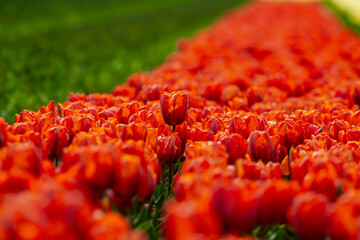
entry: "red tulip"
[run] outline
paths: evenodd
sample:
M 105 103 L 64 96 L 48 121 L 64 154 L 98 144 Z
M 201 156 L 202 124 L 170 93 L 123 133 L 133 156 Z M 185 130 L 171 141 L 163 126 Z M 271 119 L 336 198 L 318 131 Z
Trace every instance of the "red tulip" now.
M 16 143 L 9 146 L 0 150 L 0 166 L 2 171 L 11 172 L 13 169 L 21 173 L 30 173 L 36 175 L 40 175 L 41 171 L 41 163 L 43 159 L 42 156 L 41 150 L 39 149 L 31 143 Z
M 327 232 L 331 239 L 338 240 L 346 240 L 359 239 L 360 235 L 360 227 L 359 223 L 360 211 L 359 212 L 360 206 L 360 199 L 358 194 L 354 193 L 349 193 L 342 195 L 339 199 L 333 206 L 329 212 L 329 223 L 327 227 Z
M 46 139 L 45 137 L 43 144 L 43 148 L 44 152 L 45 155 L 50 157 L 51 158 L 58 158 L 61 156 L 63 149 L 69 145 L 69 136 L 67 128 L 62 126 L 56 127 L 58 126 L 54 126 L 47 130 L 45 134 Z
M 231 118 L 230 122 L 227 129 L 228 129 L 230 133 L 236 133 L 240 134 L 246 139 L 248 138 L 251 132 L 257 130 L 261 130 L 259 124 L 259 122 L 257 118 L 254 114 L 251 114 L 244 117 L 235 116 Z
M 327 125 L 327 131 L 329 132 L 329 136 L 333 139 L 337 141 L 338 141 L 339 132 L 342 130 L 347 131 L 350 129 L 350 125 L 349 123 L 342 120 L 336 120 Z
M 7 129 L 8 125 L 3 118 L 0 117 L 0 148 L 1 148 L 6 145 L 7 139 Z
M 226 146 L 226 150 L 229 155 L 228 163 L 231 164 L 235 164 L 236 160 L 240 158 L 244 158 L 246 153 L 247 153 L 248 144 L 246 140 L 239 134 L 229 134 L 231 135 L 226 135 L 220 138 L 219 142 L 225 146 Z
M 290 207 L 294 197 L 300 192 L 300 186 L 295 182 L 290 182 L 282 180 L 274 180 L 265 182 L 262 189 L 263 193 L 260 203 L 259 212 L 259 220 L 260 224 L 264 225 L 281 224 L 286 223 L 286 216 L 288 208 Z
M 328 202 L 324 195 L 308 192 L 310 193 L 300 194 L 295 197 L 288 213 L 288 220 L 290 224 L 295 230 L 299 239 L 319 240 L 324 239 L 326 235 L 326 229 L 327 223 L 326 218 L 326 214 L 328 206 Z
M 214 193 L 212 199 L 212 206 L 218 215 L 221 220 L 224 230 L 230 232 L 234 232 L 240 234 L 248 232 L 255 226 L 258 214 L 258 208 L 259 204 L 260 196 L 255 190 L 248 186 L 239 187 L 232 184 L 225 186 L 219 187 Z
M 140 106 L 139 103 L 134 101 L 134 102 L 127 103 L 122 103 L 119 107 L 115 114 L 118 121 L 118 123 L 124 124 L 128 124 L 131 116 L 138 111 Z
M 261 162 L 256 162 L 238 161 L 236 162 L 237 172 L 237 176 L 240 178 L 252 180 L 254 181 L 259 180 L 264 180 L 268 177 L 267 172 L 263 163 Z
M 253 131 L 250 135 L 248 139 L 248 152 L 252 159 L 252 160 L 256 161 L 261 160 L 265 163 L 270 162 L 268 161 L 273 161 L 274 157 L 274 149 L 273 144 L 268 132 L 266 131 Z
M 191 130 L 189 139 L 194 142 L 195 141 L 213 141 L 214 139 L 214 135 L 213 131 L 209 130 L 203 130 L 200 128 L 196 127 Z
M 177 91 L 179 92 L 174 92 L 170 93 L 166 92 L 162 94 L 160 98 L 161 110 L 163 117 L 163 118 L 166 123 L 167 124 L 171 126 L 175 126 L 180 124 L 183 123 L 186 117 L 188 104 L 188 99 L 187 95 L 183 92 L 181 91 Z
M 158 100 L 160 99 L 161 95 L 165 92 L 169 92 L 169 87 L 165 85 L 160 85 L 156 84 L 154 85 L 150 85 L 146 90 L 146 94 L 147 100 L 151 101 Z
M 73 123 L 73 130 L 74 134 L 75 134 L 82 131 L 89 132 L 90 128 L 95 127 L 95 120 L 93 116 L 84 116 L 80 117 L 80 115 Z
M 124 155 L 119 156 L 115 163 L 114 170 L 114 177 L 113 188 L 115 193 L 119 196 L 125 200 L 132 198 L 137 192 L 138 187 L 139 183 L 140 171 L 140 160 L 138 156 L 134 155 L 126 154 L 122 154 Z
M 302 126 L 301 121 L 296 122 L 292 120 L 285 120 L 279 124 L 276 130 L 276 134 L 280 136 L 280 144 L 286 148 L 289 149 L 292 147 L 294 147 L 303 142 L 304 131 Z
M 162 136 L 160 136 L 158 140 L 157 150 L 157 154 L 159 159 L 161 163 L 168 165 L 169 164 L 176 163 L 179 158 L 182 154 L 181 149 L 182 151 L 182 143 L 179 135 L 176 131 L 169 136 L 168 137 Z
M 135 98 L 137 93 L 135 88 L 132 87 L 128 85 L 117 85 L 113 90 L 112 94 L 115 96 L 122 96 L 127 97 L 131 100 Z
M 218 239 L 218 237 L 221 232 L 221 226 L 219 220 L 214 212 L 214 208 L 210 204 L 208 197 L 203 197 L 192 200 L 180 202 L 172 201 L 166 206 L 165 210 L 163 234 L 166 239 L 173 240 L 198 239 L 197 236 L 202 236 L 204 237 L 199 239 Z
M 99 188 L 101 192 L 110 185 L 113 176 L 114 160 L 112 154 L 113 149 L 110 144 L 106 146 L 98 147 L 90 146 L 82 148 L 79 153 L 80 157 L 80 166 L 78 166 L 82 180 L 88 184 L 96 188 Z
M 152 195 L 155 189 L 156 185 L 156 179 L 154 179 L 153 175 L 150 168 L 148 167 L 144 168 L 143 166 L 140 170 L 139 182 L 139 186 L 137 192 L 137 196 L 139 196 L 140 200 L 145 200 L 149 199 Z
M 222 121 L 219 117 L 207 117 L 202 123 L 202 128 L 206 130 L 210 130 L 215 134 L 220 131 L 224 131 L 225 128 Z
M 322 170 L 315 174 L 313 173 L 309 173 L 305 176 L 303 185 L 305 189 L 319 193 L 323 194 L 327 197 L 329 201 L 334 201 L 337 199 L 338 195 L 338 191 L 339 187 L 342 187 L 340 185 L 336 184 L 336 180 L 333 176 L 329 176 L 326 170 Z
M 284 158 L 288 155 L 288 151 L 287 150 L 284 146 L 280 145 L 280 136 L 278 135 L 274 135 L 270 137 L 272 141 L 274 150 L 274 157 L 273 161 L 281 163 Z
M 108 212 L 96 217 L 94 223 L 90 228 L 90 225 L 88 231 L 91 238 L 89 239 L 96 240 L 113 239 L 113 238 L 116 234 L 119 238 L 126 234 L 123 233 L 129 231 L 129 225 L 125 218 L 121 216 L 121 215 L 114 212 Z
M 262 102 L 263 100 L 263 96 L 258 87 L 257 86 L 253 86 L 249 88 L 247 92 L 248 106 L 250 107 L 254 104 L 258 102 Z
M 351 129 L 347 131 L 342 130 L 340 131 L 339 132 L 338 137 L 338 141 L 341 142 L 345 143 L 345 144 L 350 141 L 358 141 L 360 138 L 360 130 L 356 129 Z

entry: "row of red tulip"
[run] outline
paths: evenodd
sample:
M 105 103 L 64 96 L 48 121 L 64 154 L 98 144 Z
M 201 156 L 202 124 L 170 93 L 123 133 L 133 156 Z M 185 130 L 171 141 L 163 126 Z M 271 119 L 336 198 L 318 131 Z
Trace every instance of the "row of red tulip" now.
M 321 239 L 328 235 L 333 239 L 355 239 L 360 231 L 358 206 L 360 182 L 360 119 L 358 83 L 353 81 L 360 76 L 360 40 L 342 26 L 318 4 L 272 3 L 253 3 L 242 10 L 234 12 L 190 41 L 182 41 L 177 52 L 165 63 L 151 72 L 131 75 L 127 84 L 115 87 L 113 94 L 70 94 L 67 102 L 55 106 L 53 101 L 36 112 L 24 110 L 11 126 L 0 118 L 0 239 L 119 239 L 145 239 L 145 235 L 129 229 L 129 225 L 121 214 L 128 214 L 135 198 L 143 204 L 150 200 L 158 183 L 163 180 L 165 169 L 169 169 L 169 187 L 175 165 L 180 157 L 185 156 L 180 173 L 175 176 L 173 191 L 175 198 L 164 207 L 163 236 L 167 239 L 234 239 L 249 234 L 257 226 L 277 224 L 289 224 L 301 239 Z

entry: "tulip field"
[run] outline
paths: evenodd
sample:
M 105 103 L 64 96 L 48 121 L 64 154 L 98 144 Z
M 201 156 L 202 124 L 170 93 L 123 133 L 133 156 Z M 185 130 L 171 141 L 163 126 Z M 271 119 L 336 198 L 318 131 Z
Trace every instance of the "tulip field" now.
M 15 117 L 15 123 L 10 124 L 0 117 L 0 239 L 38 240 L 42 239 L 131 240 L 161 239 L 174 240 L 297 239 L 329 239 L 333 240 L 360 239 L 360 37 L 341 23 L 323 4 L 311 2 L 258 2 L 249 3 L 228 13 L 211 26 L 187 40 L 181 40 L 175 53 L 171 54 L 165 62 L 151 71 L 135 73 L 128 77 L 126 84 L 115 86 L 112 93 L 70 93 L 66 102 L 60 103 L 50 102 L 36 111 L 24 110 Z

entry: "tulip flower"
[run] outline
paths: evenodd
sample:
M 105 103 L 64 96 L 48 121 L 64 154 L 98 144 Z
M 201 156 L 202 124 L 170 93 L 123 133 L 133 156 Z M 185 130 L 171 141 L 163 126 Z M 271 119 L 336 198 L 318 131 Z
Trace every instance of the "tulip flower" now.
M 196 127 L 191 130 L 189 139 L 192 141 L 213 141 L 214 139 L 214 135 L 213 131 L 209 130 L 203 130 L 200 128 Z
M 173 132 L 170 136 L 167 137 L 163 136 L 159 137 L 158 141 L 157 150 L 157 154 L 160 161 L 164 166 L 169 168 L 168 194 L 169 195 L 171 191 L 172 178 L 173 178 L 175 164 L 183 153 L 182 150 L 182 143 L 179 135 L 177 132 Z M 165 173 L 165 168 L 163 168 L 162 176 L 164 177 Z
M 312 239 L 317 240 L 324 239 L 326 235 L 326 214 L 328 205 L 328 201 L 326 199 L 323 195 L 309 192 L 310 193 L 301 194 L 295 197 L 288 213 L 288 219 L 291 225 L 295 230 L 300 239 Z
M 221 119 L 217 117 L 207 117 L 202 124 L 202 128 L 205 130 L 210 130 L 215 134 L 220 131 L 223 131 L 225 128 L 223 124 Z
M 336 179 L 334 179 L 334 177 L 328 175 L 326 170 L 320 170 L 319 172 L 315 174 L 313 173 L 309 173 L 305 176 L 303 185 L 305 189 L 311 190 L 315 192 L 324 194 L 328 199 L 328 200 L 333 202 L 337 199 L 338 195 L 338 190 L 341 186 L 336 183 Z
M 163 136 L 159 137 L 158 141 L 157 152 L 158 157 L 161 163 L 165 164 L 166 165 L 174 163 L 176 163 L 178 159 L 181 155 L 182 154 L 181 149 L 181 140 L 178 133 L 176 132 L 171 134 L 171 135 L 167 137 Z
M 183 123 L 186 117 L 188 104 L 188 99 L 187 95 L 183 92 L 181 91 L 177 91 L 179 92 L 174 92 L 170 93 L 166 92 L 162 94 L 160 98 L 161 110 L 165 123 L 169 125 L 170 126 L 175 126 L 180 124 Z
M 274 157 L 274 149 L 273 144 L 268 132 L 266 131 L 253 131 L 250 135 L 248 139 L 248 152 L 252 160 L 256 161 L 260 160 L 266 163 L 270 161 L 273 161 Z
M 344 239 L 348 240 L 353 239 L 357 239 L 359 236 L 359 225 L 358 223 L 359 215 L 360 199 L 358 195 L 353 193 L 347 193 L 340 197 L 340 198 L 332 207 L 329 212 L 329 223 L 327 226 L 327 232 L 331 239 L 338 240 Z
M 125 200 L 127 200 L 134 196 L 137 191 L 138 186 L 139 182 L 140 170 L 140 160 L 138 156 L 128 154 L 124 154 L 118 158 L 115 164 L 114 169 L 114 183 L 113 181 L 114 188 L 114 192 L 119 196 Z
M 327 125 L 327 131 L 329 132 L 329 136 L 333 139 L 337 141 L 338 141 L 338 137 L 341 130 L 345 131 L 345 132 L 349 130 L 350 126 L 351 125 L 347 122 L 340 120 L 335 120 Z
M 36 175 L 41 175 L 41 170 L 42 152 L 35 145 L 31 143 L 19 143 L 13 144 L 7 147 L 0 149 L 0 166 L 2 171 L 10 172 L 15 170 L 21 173 L 25 173 L 27 172 Z
M 263 100 L 263 96 L 261 92 L 258 87 L 254 86 L 252 87 L 250 87 L 247 92 L 248 106 L 250 107 L 254 104 L 258 102 L 262 102 Z
M 259 223 L 263 225 L 281 224 L 286 223 L 287 212 L 292 203 L 293 199 L 296 195 L 300 193 L 300 186 L 295 182 L 289 182 L 281 180 L 276 180 L 271 182 L 269 181 L 265 182 L 262 187 L 263 194 L 260 201 L 259 208 Z
M 253 192 L 251 188 L 233 186 L 232 184 L 228 186 L 220 187 L 215 191 L 211 202 L 212 206 L 217 214 L 221 220 L 223 227 L 226 231 L 239 233 L 240 234 L 250 231 L 255 225 L 257 218 L 258 211 L 259 195 Z
M 291 147 L 295 147 L 303 141 L 303 128 L 301 124 L 301 122 L 297 122 L 293 121 L 289 120 L 291 121 L 284 121 L 279 124 L 277 129 L 276 130 L 276 134 L 280 136 L 280 144 L 286 148 L 286 149 L 290 149 Z
M 112 94 L 115 96 L 123 96 L 127 97 L 131 100 L 133 100 L 136 96 L 136 89 L 130 86 L 126 85 L 118 85 L 113 89 Z
M 137 190 L 137 196 L 139 196 L 140 200 L 146 200 L 150 199 L 155 189 L 156 185 L 156 179 L 154 179 L 152 172 L 149 166 L 145 168 L 140 168 L 139 185 L 138 189 Z
M 236 116 L 232 117 L 228 126 L 228 129 L 230 133 L 236 133 L 240 134 L 246 139 L 247 139 L 252 131 L 259 130 L 259 122 L 257 118 L 254 114 L 251 114 L 244 117 L 240 117 Z
M 146 91 L 146 96 L 149 101 L 159 100 L 161 96 L 164 92 L 169 92 L 169 88 L 167 86 L 163 86 L 155 84 L 156 85 L 149 86 Z
M 80 117 L 73 122 L 73 130 L 74 134 L 75 134 L 81 131 L 89 132 L 90 128 L 95 127 L 95 121 L 94 117 L 90 116 L 82 116 L 84 117 Z
M 112 148 L 109 144 L 108 146 L 104 146 L 100 148 L 98 147 L 94 147 L 90 146 L 80 149 L 80 163 L 78 166 L 80 175 L 83 181 L 95 188 L 104 189 L 110 186 L 110 184 L 113 174 L 114 160 L 112 154 Z
M 55 127 L 55 126 L 47 130 L 45 134 L 46 138 L 44 139 L 43 146 L 45 156 L 48 156 L 55 159 L 60 157 L 62 153 L 63 149 L 69 145 L 69 135 L 66 127 Z
M 238 134 L 229 134 L 231 135 L 220 137 L 219 142 L 226 146 L 226 150 L 229 155 L 228 163 L 230 164 L 234 164 L 238 158 L 244 158 L 247 151 L 248 145 L 247 141 L 240 135 Z
M 6 145 L 7 139 L 7 132 L 6 130 L 8 125 L 3 118 L 0 117 L 0 148 L 1 148 Z
M 132 115 L 138 111 L 140 106 L 138 102 L 133 102 L 129 103 L 122 103 L 119 107 L 119 109 L 115 112 L 118 123 L 124 124 L 128 124 L 129 123 L 129 119 Z
M 170 202 L 166 207 L 165 211 L 164 226 L 164 235 L 166 239 L 173 240 L 191 239 L 193 238 L 197 239 L 196 236 L 200 234 L 203 234 L 205 238 L 203 239 L 215 239 L 219 235 L 221 231 L 221 227 L 218 219 L 215 213 L 213 208 L 211 207 L 209 199 L 206 196 L 195 200 L 179 203 L 175 201 Z M 179 228 L 180 224 L 183 227 Z

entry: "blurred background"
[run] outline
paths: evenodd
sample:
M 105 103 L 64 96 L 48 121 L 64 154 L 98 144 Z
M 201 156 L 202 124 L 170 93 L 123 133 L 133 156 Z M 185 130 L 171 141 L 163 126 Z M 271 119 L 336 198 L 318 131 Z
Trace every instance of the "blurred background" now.
M 24 109 L 36 111 L 40 106 L 45 105 L 51 100 L 57 102 L 64 102 L 70 92 L 111 92 L 114 86 L 123 83 L 130 74 L 141 71 L 148 71 L 166 60 L 167 55 L 176 50 L 176 43 L 180 38 L 193 36 L 199 30 L 210 25 L 226 11 L 243 4 L 247 0 L 62 0 L 0 0 L 0 116 L 4 117 L 8 123 L 13 123 L 15 114 Z M 337 2 L 331 6 L 338 6 L 343 1 L 360 3 L 360 0 L 330 0 Z M 344 5 L 342 12 L 343 16 L 347 15 L 345 9 L 350 8 Z
M 227 10 L 239 5 L 245 0 L 223 0 L 219 1 L 199 0 L 93 0 L 0 0 L 0 115 L 6 119 L 9 123 L 13 123 L 15 114 L 24 109 L 35 110 L 52 100 L 56 102 L 64 102 L 70 92 L 111 92 L 114 86 L 125 82 L 126 78 L 132 73 L 150 70 L 164 61 L 168 55 L 176 50 L 176 41 L 182 37 L 191 37 L 200 29 L 210 25 Z

